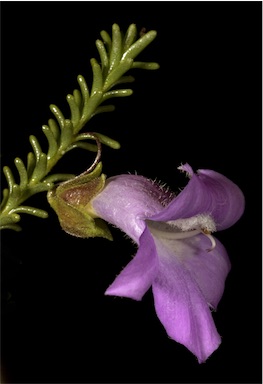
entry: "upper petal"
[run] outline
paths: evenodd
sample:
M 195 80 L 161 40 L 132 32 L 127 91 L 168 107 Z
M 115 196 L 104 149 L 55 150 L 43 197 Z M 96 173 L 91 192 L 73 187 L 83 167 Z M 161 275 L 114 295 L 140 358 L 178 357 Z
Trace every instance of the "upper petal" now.
M 173 251 L 161 241 L 155 237 L 155 242 L 159 258 L 159 267 L 158 274 L 152 285 L 156 312 L 166 331 L 169 336 L 176 341 L 186 346 L 191 352 L 197 356 L 199 363 L 203 362 L 217 349 L 221 342 L 221 339 L 217 331 L 210 311 L 202 292 L 188 270 L 177 256 L 176 258 Z
M 140 245 L 137 254 L 127 266 L 121 272 L 105 292 L 106 295 L 111 295 L 131 298 L 135 300 L 140 300 L 152 284 L 153 279 L 156 277 L 158 268 L 158 260 L 154 241 L 151 234 L 147 228 L 146 228 L 140 239 Z
M 154 183 L 150 180 L 142 176 L 132 175 L 120 175 L 107 179 L 105 187 L 91 202 L 94 210 L 97 215 L 112 224 L 118 227 L 134 240 L 138 243 L 141 235 L 145 227 L 145 218 L 149 217 L 163 209 L 163 207 L 169 197 L 168 193 L 162 189 L 159 185 Z
M 190 177 L 189 182 L 179 195 L 174 198 L 168 206 L 151 218 L 151 220 L 162 221 L 167 221 L 190 217 L 203 213 L 211 214 L 216 224 L 218 230 L 226 229 L 231 226 L 240 218 L 244 211 L 245 201 L 243 193 L 238 186 L 226 177 L 221 174 L 211 170 L 199 170 L 195 175 L 190 167 L 187 163 L 179 168 L 187 172 Z

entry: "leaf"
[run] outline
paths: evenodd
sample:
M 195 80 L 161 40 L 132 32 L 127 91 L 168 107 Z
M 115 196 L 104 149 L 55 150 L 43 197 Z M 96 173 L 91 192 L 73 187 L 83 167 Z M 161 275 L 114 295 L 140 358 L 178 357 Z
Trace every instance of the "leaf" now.
M 105 46 L 102 41 L 98 39 L 97 41 L 96 39 L 96 46 L 100 56 L 101 64 L 102 68 L 102 72 L 103 76 L 108 70 L 109 66 L 109 60 Z
M 51 128 L 47 125 L 43 125 L 42 128 L 42 130 L 46 137 L 48 141 L 48 147 L 47 160 L 49 160 L 55 156 L 58 150 L 58 145 L 56 137 L 53 132 Z
M 91 59 L 91 62 L 93 74 L 93 80 L 91 92 L 91 97 L 98 92 L 100 92 L 102 91 L 103 83 L 102 73 L 100 65 L 99 65 L 95 59 Z
M 142 37 L 133 44 L 130 47 L 123 55 L 122 60 L 127 59 L 127 58 L 134 59 L 140 53 L 156 38 L 157 32 L 153 30 L 152 30 L 143 35 Z
M 20 180 L 20 187 L 21 189 L 25 189 L 28 183 L 28 176 L 26 168 L 23 162 L 20 158 L 16 158 L 15 160 L 15 164 L 19 174 Z
M 67 101 L 70 107 L 71 114 L 71 118 L 70 119 L 74 128 L 76 127 L 79 122 L 81 117 L 81 113 L 79 103 L 79 102 L 78 98 L 76 103 L 76 98 L 72 95 L 68 94 L 70 95 L 67 95 Z
M 128 58 L 124 60 L 123 59 L 121 63 L 111 72 L 110 72 L 105 81 L 103 89 L 103 92 L 107 92 L 110 88 L 114 86 L 115 82 L 116 82 L 132 67 L 133 61 L 132 59 Z
M 123 52 L 126 52 L 133 43 L 135 42 L 137 33 L 137 28 L 135 24 L 131 24 L 128 28 L 124 39 L 123 48 Z
M 119 65 L 122 55 L 122 38 L 119 26 L 117 24 L 113 24 L 112 29 L 112 43 L 110 52 L 109 67 L 109 73 L 115 68 Z

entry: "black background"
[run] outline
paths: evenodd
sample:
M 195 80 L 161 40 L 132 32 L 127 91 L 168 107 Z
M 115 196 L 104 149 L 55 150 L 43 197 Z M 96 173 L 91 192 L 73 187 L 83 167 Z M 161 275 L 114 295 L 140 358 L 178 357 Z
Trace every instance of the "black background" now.
M 86 382 L 255 383 L 261 382 L 261 310 L 262 306 L 261 283 L 261 55 L 261 2 L 84 2 L 71 2 L 1 2 L 1 66 L 2 166 L 9 165 L 14 170 L 13 160 L 17 156 L 24 160 L 31 149 L 28 139 L 30 134 L 37 135 L 45 150 L 46 141 L 40 129 L 52 115 L 48 108 L 51 103 L 58 105 L 67 117 L 69 112 L 65 97 L 78 87 L 76 77 L 81 73 L 90 85 L 91 79 L 90 58 L 99 56 L 94 43 L 103 29 L 111 33 L 111 25 L 117 22 L 124 32 L 132 22 L 139 28 L 157 29 L 157 39 L 138 57 L 142 60 L 159 62 L 161 66 L 158 71 L 132 70 L 136 80 L 131 86 L 135 93 L 128 98 L 115 99 L 116 111 L 94 117 L 85 130 L 102 132 L 120 141 L 122 148 L 117 151 L 105 148 L 103 154 L 104 171 L 108 176 L 130 172 L 160 180 L 176 191 L 185 186 L 186 180 L 176 169 L 181 163 L 188 162 L 194 169 L 209 168 L 224 174 L 239 185 L 246 197 L 246 210 L 240 221 L 231 228 L 215 235 L 226 245 L 233 267 L 227 279 L 224 295 L 214 316 L 215 322 L 223 342 L 205 364 L 199 365 L 195 357 L 184 347 L 169 339 L 154 312 L 152 294 L 150 289 L 141 302 L 104 296 L 104 291 L 137 250 L 117 229 L 112 229 L 114 243 L 101 239 L 82 240 L 71 237 L 60 229 L 57 218 L 48 205 L 44 194 L 36 196 L 27 203 L 49 211 L 49 220 L 23 215 L 21 223 L 23 230 L 20 234 L 7 229 L 1 233 L 2 272 L 1 353 L 3 381 L 7 383 L 82 383 Z M 90 165 L 93 156 L 80 149 L 65 156 L 55 169 L 64 172 L 80 173 Z

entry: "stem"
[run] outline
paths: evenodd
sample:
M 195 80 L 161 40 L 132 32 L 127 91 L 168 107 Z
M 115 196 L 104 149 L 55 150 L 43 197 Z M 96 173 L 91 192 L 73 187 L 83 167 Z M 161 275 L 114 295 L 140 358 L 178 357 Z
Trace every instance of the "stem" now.
M 106 100 L 116 97 L 125 97 L 133 94 L 131 89 L 111 89 L 115 86 L 131 80 L 131 76 L 124 76 L 126 72 L 132 68 L 156 69 L 160 66 L 156 63 L 148 63 L 134 62 L 135 57 L 156 37 L 156 31 L 150 31 L 142 36 L 136 41 L 136 28 L 134 24 L 129 27 L 124 41 L 118 25 L 114 24 L 112 28 L 112 38 L 104 31 L 100 32 L 104 42 L 97 39 L 96 43 L 100 56 L 101 66 L 95 59 L 91 59 L 93 78 L 92 87 L 90 93 L 85 80 L 81 75 L 77 78 L 80 90 L 74 90 L 73 95 L 68 95 L 67 99 L 71 113 L 70 119 L 66 119 L 58 107 L 54 105 L 49 106 L 57 121 L 50 119 L 48 125 L 44 125 L 42 129 L 48 141 L 49 147 L 47 154 L 43 153 L 40 144 L 35 136 L 30 136 L 30 141 L 34 153 L 28 153 L 27 168 L 21 160 L 17 158 L 15 162 L 21 181 L 18 185 L 9 167 L 4 167 L 4 171 L 8 185 L 8 189 L 4 190 L 0 214 L 0 229 L 5 228 L 18 229 L 17 223 L 20 219 L 19 213 L 28 213 L 40 217 L 48 217 L 46 212 L 36 208 L 21 205 L 31 196 L 41 192 L 46 192 L 54 187 L 54 183 L 67 180 L 75 175 L 58 174 L 48 176 L 53 168 L 68 151 L 77 147 L 97 152 L 95 160 L 85 173 L 93 171 L 101 158 L 101 142 L 113 148 L 119 148 L 119 143 L 101 134 L 93 133 L 79 133 L 91 118 L 98 113 L 112 111 L 115 107 L 111 105 L 99 106 Z M 96 140 L 96 145 L 86 142 L 87 139 Z

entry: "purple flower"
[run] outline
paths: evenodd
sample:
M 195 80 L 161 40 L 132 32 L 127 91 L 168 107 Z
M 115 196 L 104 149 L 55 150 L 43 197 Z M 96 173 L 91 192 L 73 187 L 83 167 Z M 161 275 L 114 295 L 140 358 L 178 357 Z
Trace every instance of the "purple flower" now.
M 204 362 L 218 347 L 221 341 L 213 320 L 211 309 L 216 309 L 224 290 L 225 280 L 231 267 L 227 253 L 220 241 L 212 236 L 213 232 L 230 227 L 240 218 L 244 210 L 244 197 L 239 187 L 223 175 L 211 170 L 199 170 L 195 175 L 189 164 L 178 167 L 190 177 L 189 184 L 175 197 L 158 184 L 141 176 L 133 175 L 123 175 L 112 177 L 107 180 L 104 188 L 91 202 L 95 214 L 119 228 L 138 244 L 137 254 L 122 271 L 106 291 L 105 294 L 140 300 L 149 288 L 152 287 L 156 312 L 169 337 L 187 347 L 198 359 L 199 363 Z

